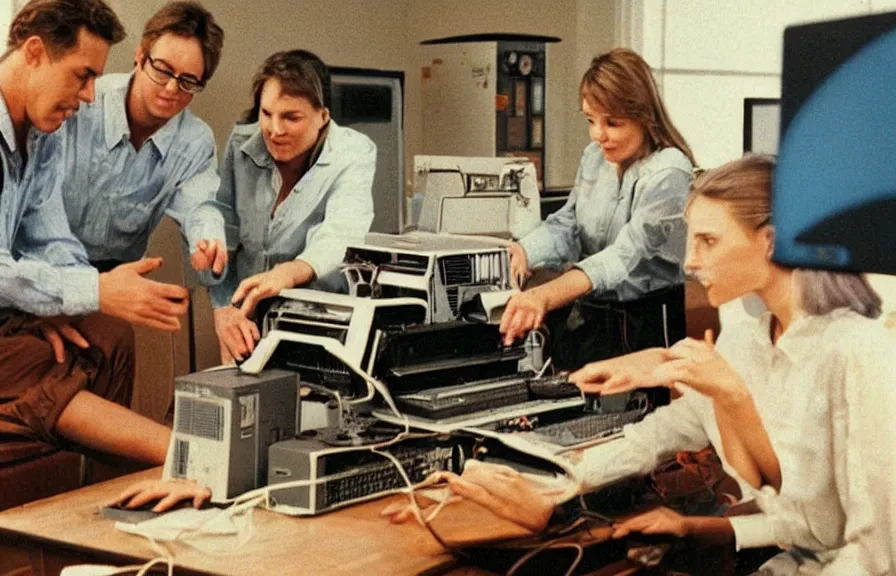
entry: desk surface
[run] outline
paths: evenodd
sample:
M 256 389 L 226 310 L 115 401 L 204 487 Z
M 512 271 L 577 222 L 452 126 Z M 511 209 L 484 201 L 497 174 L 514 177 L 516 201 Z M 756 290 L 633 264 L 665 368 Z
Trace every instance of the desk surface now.
M 168 544 L 178 566 L 201 573 L 226 574 L 418 574 L 422 572 L 440 572 L 451 567 L 455 562 L 424 528 L 413 522 L 393 526 L 379 514 L 394 496 L 346 508 L 315 518 L 293 518 L 260 509 L 255 512 L 254 519 L 257 531 L 254 537 L 234 554 L 211 556 L 182 543 Z M 126 487 L 139 480 L 159 478 L 161 469 L 157 468 L 63 494 L 0 513 L 0 539 L 10 539 L 35 545 L 109 556 L 109 562 L 122 563 L 147 560 L 157 556 L 147 540 L 115 530 L 113 522 L 100 515 L 99 507 L 112 500 Z M 438 531 L 473 540 L 495 533 L 524 533 L 522 529 L 493 516 L 478 514 L 475 527 L 464 521 L 470 512 L 471 502 L 446 506 L 434 523 Z

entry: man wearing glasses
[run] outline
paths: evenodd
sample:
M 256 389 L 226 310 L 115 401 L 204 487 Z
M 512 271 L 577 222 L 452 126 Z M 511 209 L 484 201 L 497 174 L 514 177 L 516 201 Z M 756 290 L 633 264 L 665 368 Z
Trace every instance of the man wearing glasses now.
M 187 110 L 195 94 L 201 92 L 219 64 L 224 34 L 210 13 L 194 0 L 168 3 L 147 22 L 136 53 L 135 70 L 130 74 L 109 74 L 96 81 L 96 101 L 85 106 L 58 131 L 64 159 L 59 166 L 66 211 L 73 234 L 81 240 L 93 265 L 102 271 L 143 258 L 151 233 L 166 213 L 178 223 L 191 254 L 192 266 L 202 273 L 203 284 L 215 283 L 209 272 L 219 277 L 228 263 L 223 218 L 215 200 L 219 182 L 213 133 L 207 124 Z

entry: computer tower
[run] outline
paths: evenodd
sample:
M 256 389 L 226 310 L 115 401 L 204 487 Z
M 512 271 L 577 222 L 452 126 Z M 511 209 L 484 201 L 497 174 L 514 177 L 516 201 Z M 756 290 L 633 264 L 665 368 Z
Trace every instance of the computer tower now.
M 197 480 L 211 489 L 213 502 L 233 497 L 266 484 L 268 447 L 281 440 L 294 437 L 300 417 L 300 404 L 298 398 L 298 373 L 281 370 L 268 370 L 256 375 L 246 374 L 234 368 L 194 373 L 175 379 L 175 402 L 174 427 L 164 469 L 164 478 L 184 478 Z
M 404 168 L 403 95 L 404 73 L 400 71 L 389 71 L 353 68 L 331 67 L 332 96 L 330 106 L 331 117 L 340 125 L 349 127 L 369 137 L 377 146 L 377 161 L 372 191 L 375 215 L 371 227 L 373 231 L 387 233 L 401 233 L 404 229 L 405 196 L 404 191 Z

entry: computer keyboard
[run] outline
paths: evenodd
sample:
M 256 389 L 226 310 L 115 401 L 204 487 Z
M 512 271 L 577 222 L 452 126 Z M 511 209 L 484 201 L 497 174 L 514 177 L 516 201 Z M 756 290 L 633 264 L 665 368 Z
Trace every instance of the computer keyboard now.
M 406 394 L 395 397 L 395 403 L 402 412 L 435 420 L 439 420 L 522 403 L 529 399 L 528 379 L 525 375 L 515 374 L 509 376 L 459 385 L 435 388 L 411 394 Z
M 581 395 L 579 388 L 568 381 L 568 374 L 564 373 L 545 377 L 533 377 L 528 382 L 529 390 L 532 398 L 537 399 L 541 398 L 550 399 L 571 398 Z
M 566 446 L 578 444 L 587 440 L 596 439 L 615 434 L 622 431 L 623 426 L 639 421 L 646 413 L 642 409 L 611 413 L 585 414 L 577 418 L 544 425 L 539 425 L 537 421 L 532 423 L 532 432 L 523 432 L 523 434 L 529 434 L 557 445 Z

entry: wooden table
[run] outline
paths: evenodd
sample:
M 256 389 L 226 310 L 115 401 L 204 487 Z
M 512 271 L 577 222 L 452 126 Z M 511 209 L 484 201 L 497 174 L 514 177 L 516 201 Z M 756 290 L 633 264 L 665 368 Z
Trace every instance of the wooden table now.
M 164 544 L 176 561 L 176 574 L 279 574 L 337 575 L 360 574 L 450 574 L 454 576 L 481 576 L 489 573 L 474 568 L 458 566 L 455 558 L 444 550 L 426 529 L 411 521 L 397 526 L 380 516 L 380 511 L 391 502 L 404 496 L 391 496 L 311 518 L 293 518 L 260 509 L 254 511 L 255 536 L 233 554 L 209 555 L 181 542 Z M 126 487 L 140 480 L 160 478 L 161 468 L 155 468 L 0 512 L 0 555 L 4 548 L 27 549 L 35 576 L 57 575 L 64 566 L 82 563 L 123 565 L 142 564 L 159 555 L 144 538 L 114 529 L 114 522 L 103 517 L 99 508 L 111 501 Z M 444 507 L 432 526 L 453 545 L 479 542 L 494 535 L 523 536 L 527 533 L 518 526 L 492 515 L 472 503 L 466 501 Z M 637 566 L 629 562 L 619 562 L 600 570 L 593 576 L 621 576 L 639 572 Z
M 413 522 L 395 526 L 380 516 L 380 511 L 398 495 L 342 509 L 319 517 L 296 519 L 260 509 L 253 514 L 257 533 L 247 544 L 232 554 L 217 556 L 208 555 L 182 543 L 165 544 L 174 556 L 178 574 L 335 574 L 441 574 L 455 567 L 455 561 L 424 528 Z M 98 508 L 110 501 L 126 487 L 139 480 L 159 478 L 162 471 L 157 468 L 77 490 L 0 513 L 0 546 L 28 547 L 35 575 L 58 574 L 61 567 L 76 563 L 141 564 L 158 555 L 146 539 L 116 530 L 113 522 L 102 516 Z M 469 524 L 470 502 L 445 507 L 434 525 L 465 540 L 480 540 L 495 532 L 525 534 L 521 528 L 493 516 L 480 514 L 474 527 Z

